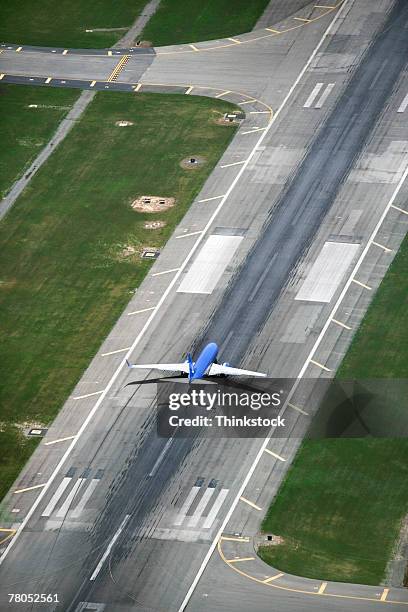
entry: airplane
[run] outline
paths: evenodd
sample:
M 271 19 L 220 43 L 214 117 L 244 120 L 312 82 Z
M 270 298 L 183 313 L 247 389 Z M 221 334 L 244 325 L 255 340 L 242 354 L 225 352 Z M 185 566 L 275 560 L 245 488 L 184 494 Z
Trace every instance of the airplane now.
M 199 355 L 196 361 L 193 361 L 192 355 L 188 353 L 186 361 L 179 363 L 149 364 L 135 365 L 126 360 L 128 367 L 132 369 L 153 369 L 171 372 L 178 371 L 182 374 L 178 377 L 169 377 L 158 379 L 153 379 L 127 384 L 136 384 L 149 383 L 163 381 L 179 381 L 188 378 L 188 382 L 201 381 L 221 376 L 236 376 L 259 377 L 266 377 L 267 375 L 263 373 L 240 369 L 232 367 L 227 363 L 217 364 L 217 357 L 219 348 L 215 342 L 210 342 L 204 348 Z

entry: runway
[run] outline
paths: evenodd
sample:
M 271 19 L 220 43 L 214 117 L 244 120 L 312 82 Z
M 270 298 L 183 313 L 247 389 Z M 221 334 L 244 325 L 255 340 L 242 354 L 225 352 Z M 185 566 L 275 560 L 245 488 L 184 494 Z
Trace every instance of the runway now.
M 221 345 L 222 359 L 275 376 L 332 377 L 406 231 L 408 129 L 402 106 L 407 90 L 407 10 L 403 0 L 348 1 L 322 18 L 287 32 L 287 38 L 247 35 L 258 41 L 203 53 L 183 48 L 165 57 L 151 51 L 147 64 L 131 58 L 118 76 L 117 87 L 172 88 L 194 95 L 204 93 L 240 102 L 247 115 L 235 138 L 61 412 L 21 476 L 17 488 L 45 487 L 8 496 L 8 504 L 18 509 L 24 524 L 1 559 L 2 609 L 11 609 L 5 594 L 13 591 L 57 593 L 61 603 L 47 610 L 271 610 L 323 610 L 408 609 L 407 590 L 312 581 L 286 575 L 263 564 L 252 552 L 260 521 L 296 451 L 300 440 L 220 439 L 159 439 L 155 433 L 154 390 L 147 386 L 123 389 L 130 376 L 120 363 L 127 353 L 133 361 L 178 361 L 188 348 L 198 349 L 210 339 Z M 210 294 L 178 291 L 209 235 L 241 237 L 236 253 Z M 44 63 L 43 76 L 66 65 L 42 50 L 26 63 L 24 52 L 9 51 L 2 72 L 27 80 L 34 71 L 40 52 Z M 82 59 L 58 77 L 70 84 L 108 78 L 118 64 L 106 56 L 110 66 Z M 343 268 L 329 288 L 319 286 L 319 278 L 326 273 L 318 254 L 333 252 L 334 270 L 342 265 L 332 245 L 342 245 Z M 295 395 L 296 427 L 302 428 L 312 408 Z M 301 19 L 313 19 L 314 4 Z

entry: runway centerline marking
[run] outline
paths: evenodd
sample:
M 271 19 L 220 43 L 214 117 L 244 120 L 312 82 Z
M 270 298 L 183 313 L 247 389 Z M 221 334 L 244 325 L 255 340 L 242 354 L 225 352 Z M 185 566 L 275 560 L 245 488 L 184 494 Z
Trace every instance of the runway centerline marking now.
M 114 354 L 118 354 L 119 353 L 128 351 L 131 347 L 126 347 L 124 348 L 115 350 L 104 353 L 103 352 L 101 356 L 109 356 Z
M 266 448 L 263 450 L 267 453 L 280 461 L 285 462 L 286 460 L 286 459 L 274 452 L 267 448 Z
M 104 563 L 106 559 L 109 555 L 113 547 L 126 525 L 130 517 L 131 516 L 127 514 L 124 518 L 119 528 L 112 539 L 105 552 L 95 569 L 90 578 L 90 581 L 94 581 L 100 572 Z
M 44 446 L 53 445 L 62 442 L 74 439 L 75 437 L 75 435 L 70 435 L 72 436 L 69 436 L 46 442 L 45 441 Z
M 41 484 L 40 484 L 24 488 L 20 489 L 14 491 L 14 494 L 20 494 L 18 493 L 28 492 L 36 489 L 43 488 L 46 484 L 47 483 L 43 483 Z
M 240 496 L 239 499 L 251 507 L 259 511 L 263 511 L 261 510 L 263 509 L 253 502 L 242 496 Z

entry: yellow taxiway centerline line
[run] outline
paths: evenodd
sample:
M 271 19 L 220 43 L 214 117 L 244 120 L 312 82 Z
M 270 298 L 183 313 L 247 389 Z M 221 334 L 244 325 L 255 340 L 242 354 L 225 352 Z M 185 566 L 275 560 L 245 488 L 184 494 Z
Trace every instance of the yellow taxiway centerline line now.
M 42 488 L 47 484 L 45 483 L 41 484 L 40 484 L 29 487 L 24 488 L 20 489 L 14 491 L 14 494 L 17 494 L 34 490 L 40 488 Z
M 247 504 L 253 508 L 259 511 L 260 511 L 263 509 L 257 505 L 253 502 L 242 496 L 239 499 L 243 502 Z

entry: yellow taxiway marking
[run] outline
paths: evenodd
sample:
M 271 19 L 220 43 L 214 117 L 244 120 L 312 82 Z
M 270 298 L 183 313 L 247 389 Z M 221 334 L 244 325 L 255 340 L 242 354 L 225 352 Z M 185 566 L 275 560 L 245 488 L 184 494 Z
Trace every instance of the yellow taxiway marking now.
M 328 372 L 329 372 L 333 371 L 324 365 L 316 361 L 311 359 L 310 362 L 311 363 L 324 370 Z
M 93 396 L 102 394 L 105 391 L 103 390 L 99 391 L 98 391 L 83 395 L 79 396 L 76 396 L 71 399 L 75 400 L 78 400 L 87 398 Z
M 255 557 L 244 557 L 242 558 L 237 558 L 226 560 L 228 564 L 229 563 L 233 563 L 249 561 L 255 560 Z
M 101 356 L 107 356 L 119 353 L 128 351 L 132 347 L 126 347 L 124 348 L 115 350 L 104 353 L 103 352 Z
M 384 588 L 382 595 L 381 593 L 380 601 L 386 601 L 389 592 L 389 588 Z
M 336 319 L 332 318 L 332 322 L 335 323 L 340 326 L 348 330 L 351 330 L 352 328 L 344 323 Z
M 398 211 L 406 215 L 408 215 L 408 211 L 405 210 L 397 206 L 393 205 L 391 205 L 391 208 L 393 208 Z
M 14 494 L 17 494 L 34 490 L 40 488 L 42 488 L 47 484 L 45 483 L 41 484 L 40 484 L 29 487 L 24 488 L 20 489 L 14 491 Z
M 129 55 L 124 55 L 119 61 L 112 71 L 107 80 L 109 82 L 115 81 L 116 80 L 126 64 L 129 61 L 130 57 Z
M 242 160 L 244 161 L 235 162 L 227 164 L 221 165 L 220 168 L 228 168 L 234 166 L 241 165 L 247 162 L 245 161 L 247 160 Z
M 193 44 L 188 45 L 194 50 L 192 51 L 196 51 L 196 52 L 200 50 Z
M 250 111 L 249 114 L 268 114 L 269 111 Z
M 0 74 L 0 80 L 2 80 L 4 78 L 5 74 Z
M 279 573 L 277 574 L 272 576 L 262 581 L 265 584 L 267 584 L 273 581 L 278 579 L 283 576 L 284 576 L 284 573 Z
M 297 17 L 292 18 L 297 21 L 303 22 L 305 23 L 309 23 L 312 21 L 309 19 Z
M 281 34 L 281 31 L 279 31 L 275 29 L 267 27 L 266 26 L 265 30 L 269 31 L 275 34 Z
M 199 200 L 197 201 L 200 203 L 208 202 L 211 201 L 225 197 L 225 193 L 224 195 L 216 196 Z
M 326 588 L 328 583 L 323 581 L 317 592 L 320 595 L 324 594 Z
M 215 96 L 215 98 L 220 98 L 232 92 L 229 91 L 231 90 L 226 90 Z
M 185 93 L 187 95 L 189 95 L 194 88 L 194 86 L 189 86 Z
M 77 436 L 74 435 L 69 436 L 65 437 L 58 439 L 57 439 L 50 441 L 44 443 L 44 445 L 51 445 L 66 441 L 73 439 Z
M 22 48 L 20 45 L 16 50 L 16 52 L 21 52 Z
M 68 49 L 64 49 L 64 52 L 63 50 L 62 55 L 66 55 L 68 53 Z
M 265 448 L 264 451 L 265 452 L 269 454 L 275 458 L 283 462 L 287 461 L 286 460 L 286 459 L 270 450 L 267 448 Z
M 202 233 L 202 230 L 198 230 L 198 231 L 191 232 L 184 234 L 180 234 L 182 235 L 175 236 L 175 239 L 180 239 L 182 238 L 194 236 Z
M 0 533 L 7 533 L 8 535 L 1 540 L 0 541 L 0 545 L 5 543 L 8 539 L 12 538 L 16 532 L 16 531 L 17 530 L 13 529 L 0 528 Z
M 372 240 L 372 244 L 382 249 L 386 252 L 392 252 L 392 249 L 389 248 L 377 242 L 373 241 Z
M 370 291 L 373 289 L 369 286 L 359 281 L 354 278 L 353 277 L 352 282 L 353 282 L 358 285 Z
M 94 80 L 90 83 L 90 87 L 94 87 L 96 83 L 96 81 Z
M 150 311 L 155 309 L 156 308 L 155 306 L 153 307 L 146 308 L 131 312 L 127 313 L 129 317 L 130 316 L 133 315 Z
M 53 77 L 49 77 L 45 80 L 45 84 L 47 84 L 51 82 L 52 78 Z
M 251 540 L 250 539 L 249 537 L 243 537 L 235 536 L 237 537 L 229 536 L 221 536 L 221 539 L 225 541 L 231 541 L 238 542 L 247 543 Z
M 314 8 L 318 8 L 332 10 L 337 7 L 334 6 L 322 5 L 315 5 Z
M 229 40 L 235 43 L 240 44 L 241 44 L 241 41 L 235 38 L 230 37 L 226 39 Z
M 262 508 L 257 505 L 249 500 L 242 496 L 239 499 L 253 508 L 259 511 L 263 510 L 262 509 Z
M 252 99 L 246 100 L 239 102 L 240 105 L 243 105 L 256 102 L 258 101 L 254 98 L 250 98 Z
M 178 268 L 174 268 L 176 269 L 170 269 L 168 270 L 155 273 L 154 273 L 150 276 L 154 277 L 163 275 L 171 273 L 176 272 L 180 269 Z
M 309 416 L 309 414 L 301 408 L 291 403 L 286 404 L 293 409 L 297 411 L 306 416 Z

